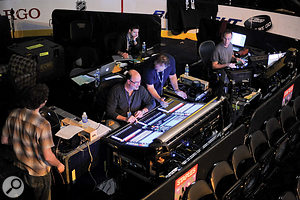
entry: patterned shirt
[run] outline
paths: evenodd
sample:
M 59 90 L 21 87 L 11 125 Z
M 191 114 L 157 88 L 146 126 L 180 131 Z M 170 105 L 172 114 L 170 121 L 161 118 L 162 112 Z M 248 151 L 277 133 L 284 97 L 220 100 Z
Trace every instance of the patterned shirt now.
M 16 109 L 10 113 L 3 128 L 2 137 L 8 137 L 8 143 L 12 145 L 15 153 L 20 163 L 17 163 L 17 166 L 28 171 L 30 175 L 35 176 L 43 176 L 47 174 L 50 170 L 50 166 L 45 160 L 43 154 L 43 150 L 54 146 L 51 129 L 50 123 L 44 118 L 40 115 L 29 109 L 24 108 L 22 109 Z

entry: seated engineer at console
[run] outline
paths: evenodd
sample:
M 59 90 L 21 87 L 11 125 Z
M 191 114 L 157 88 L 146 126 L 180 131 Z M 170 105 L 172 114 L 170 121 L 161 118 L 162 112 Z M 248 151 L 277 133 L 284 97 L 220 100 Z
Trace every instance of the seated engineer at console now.
M 232 31 L 228 30 L 226 30 L 223 35 L 222 40 L 222 42 L 217 45 L 213 53 L 212 58 L 212 67 L 214 70 L 218 70 L 220 77 L 222 83 L 227 84 L 229 83 L 229 81 L 225 71 L 224 68 L 236 68 L 234 61 L 243 63 L 245 62 L 241 59 L 234 56 L 233 47 L 231 43 L 232 33 Z
M 168 105 L 161 96 L 163 92 L 163 87 L 169 77 L 172 86 L 176 94 L 182 98 L 185 99 L 187 98 L 187 94 L 179 89 L 178 86 L 177 77 L 176 72 L 175 61 L 174 57 L 168 54 L 157 54 L 159 55 L 155 56 L 148 61 L 145 67 L 146 69 L 144 72 L 144 77 L 147 88 L 150 93 L 156 100 L 158 102 L 164 107 Z
M 139 36 L 139 27 L 138 25 L 134 25 L 129 28 L 128 32 L 121 34 L 119 38 L 118 39 L 116 48 L 117 50 L 117 54 L 121 56 L 126 59 L 130 57 L 128 56 L 131 55 L 134 57 L 136 57 L 141 49 L 141 44 Z
M 140 86 L 141 81 L 141 77 L 139 73 L 135 70 L 129 70 L 126 76 L 126 80 L 125 84 L 123 83 L 118 84 L 113 87 L 108 96 L 107 103 L 107 114 L 110 118 L 130 123 L 136 122 L 138 118 L 144 117 L 142 116 L 149 111 L 154 108 L 154 100 L 148 92 L 143 86 Z

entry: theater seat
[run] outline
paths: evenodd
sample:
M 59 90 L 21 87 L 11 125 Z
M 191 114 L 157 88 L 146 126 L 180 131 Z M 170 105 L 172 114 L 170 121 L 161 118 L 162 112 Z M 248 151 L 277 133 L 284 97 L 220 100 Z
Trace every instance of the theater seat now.
M 265 129 L 267 138 L 270 144 L 270 146 L 276 146 L 280 144 L 280 140 L 284 135 L 283 131 L 280 125 L 278 120 L 274 117 L 272 118 L 270 118 L 266 123 L 266 127 Z
M 210 175 L 210 179 L 213 191 L 217 199 L 222 199 L 223 195 L 235 184 L 236 180 L 234 173 L 227 161 L 221 161 L 213 165 L 213 167 Z
M 266 124 L 266 135 L 270 146 L 274 148 L 276 152 L 275 153 L 275 162 L 276 160 L 277 164 L 281 164 L 282 161 L 284 161 L 287 155 L 288 149 L 288 144 L 289 142 L 286 133 L 285 135 L 277 119 L 273 117 L 268 120 Z
M 269 150 L 269 146 L 266 138 L 263 133 L 259 130 L 257 130 L 249 136 L 250 138 L 250 139 L 249 143 L 251 152 L 253 157 L 255 161 L 255 162 L 259 162 L 264 157 L 265 153 Z
M 288 191 L 286 192 L 277 199 L 281 200 L 297 200 L 297 199 L 294 193 L 290 191 Z
M 199 180 L 189 186 L 186 190 L 183 196 L 183 200 L 215 200 L 215 198 L 212 190 L 205 180 Z
M 287 105 L 283 107 L 280 112 L 280 116 L 282 128 L 284 131 L 286 133 L 292 130 L 292 129 L 297 121 L 294 113 L 292 109 L 289 105 Z
M 233 149 L 232 157 L 231 160 L 234 172 L 235 175 L 237 180 L 241 178 L 254 164 L 254 160 L 248 148 L 245 144 L 241 144 L 243 145 L 238 146 Z
M 288 134 L 289 140 L 289 149 L 291 153 L 294 153 L 300 146 L 300 121 L 297 120 L 294 113 L 292 108 L 289 106 L 287 105 L 283 107 L 280 113 L 281 122 L 283 130 Z
M 300 96 L 296 97 L 296 98 L 293 103 L 293 110 L 298 121 L 299 120 L 300 122 Z

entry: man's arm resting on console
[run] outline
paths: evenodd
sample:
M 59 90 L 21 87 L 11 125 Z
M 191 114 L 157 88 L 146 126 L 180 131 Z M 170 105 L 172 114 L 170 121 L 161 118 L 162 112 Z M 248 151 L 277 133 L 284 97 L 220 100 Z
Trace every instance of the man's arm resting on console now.
M 227 62 L 226 64 L 219 64 L 218 61 L 213 61 L 212 64 L 212 68 L 215 69 L 221 69 L 227 67 L 228 66 Z
M 169 75 L 169 78 L 172 86 L 174 90 L 174 91 L 178 91 L 180 89 L 178 88 L 177 75 L 175 74 L 173 75 Z

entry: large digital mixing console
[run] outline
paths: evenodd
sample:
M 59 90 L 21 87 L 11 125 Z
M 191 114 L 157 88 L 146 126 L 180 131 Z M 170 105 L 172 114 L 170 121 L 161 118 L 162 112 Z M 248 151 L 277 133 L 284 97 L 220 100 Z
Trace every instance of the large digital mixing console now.
M 157 107 L 137 122 L 129 124 L 114 132 L 104 139 L 112 149 L 113 159 L 113 163 L 126 170 L 147 178 L 152 177 L 169 177 L 199 154 L 220 136 L 220 133 L 223 128 L 223 118 L 222 114 L 223 104 L 223 99 L 219 100 L 216 97 L 207 103 L 189 103 L 176 99 L 168 98 L 169 106 L 165 108 Z

